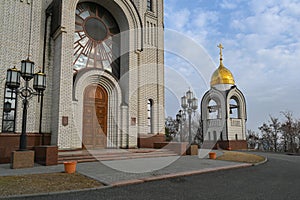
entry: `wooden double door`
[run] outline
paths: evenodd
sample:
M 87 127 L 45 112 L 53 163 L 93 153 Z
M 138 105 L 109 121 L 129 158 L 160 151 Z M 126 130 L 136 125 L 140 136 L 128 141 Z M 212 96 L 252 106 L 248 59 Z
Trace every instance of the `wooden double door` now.
M 82 141 L 84 147 L 89 149 L 102 148 L 106 148 L 107 144 L 107 121 L 108 99 L 108 95 L 105 89 L 99 85 L 94 84 L 87 87 L 84 92 L 84 96 L 83 119 L 83 134 Z

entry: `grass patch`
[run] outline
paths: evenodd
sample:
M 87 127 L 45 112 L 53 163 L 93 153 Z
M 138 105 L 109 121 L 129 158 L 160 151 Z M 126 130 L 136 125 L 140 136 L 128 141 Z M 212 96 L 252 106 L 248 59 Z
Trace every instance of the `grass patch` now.
M 264 157 L 252 154 L 245 153 L 239 152 L 233 152 L 225 151 L 223 155 L 218 157 L 217 156 L 217 160 L 231 161 L 240 162 L 251 163 L 253 164 L 261 162 L 265 160 L 265 158 Z
M 39 174 L 16 176 L 0 176 L 0 196 L 21 195 L 28 194 L 45 193 L 62 191 L 83 189 L 88 188 L 94 188 L 99 187 L 104 185 L 99 182 L 77 173 L 72 174 L 62 173 L 51 173 L 47 174 Z

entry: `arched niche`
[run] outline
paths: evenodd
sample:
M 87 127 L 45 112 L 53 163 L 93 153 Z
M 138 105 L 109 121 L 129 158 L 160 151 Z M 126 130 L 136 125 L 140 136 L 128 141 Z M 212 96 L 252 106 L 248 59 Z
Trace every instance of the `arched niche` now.
M 236 88 L 234 88 L 228 93 L 227 98 L 228 105 L 227 107 L 229 116 L 232 118 L 247 119 L 246 106 L 246 101 L 244 96 L 240 90 Z M 230 112 L 230 108 L 231 109 L 233 114 L 231 116 Z
M 240 114 L 239 103 L 237 99 L 238 98 L 235 98 L 234 96 L 230 98 L 229 105 L 229 114 L 230 118 L 234 119 L 235 117 L 235 119 L 240 118 Z
M 222 92 L 215 90 L 217 89 L 212 88 L 204 95 L 201 101 L 201 118 L 202 120 L 215 119 L 225 119 L 226 115 L 226 104 L 224 100 L 224 96 L 222 93 Z
M 207 108 L 208 112 L 208 119 L 216 119 L 220 118 L 220 114 L 221 110 L 220 109 L 220 105 L 219 101 L 218 101 L 215 99 L 210 99 L 210 102 L 209 100 Z

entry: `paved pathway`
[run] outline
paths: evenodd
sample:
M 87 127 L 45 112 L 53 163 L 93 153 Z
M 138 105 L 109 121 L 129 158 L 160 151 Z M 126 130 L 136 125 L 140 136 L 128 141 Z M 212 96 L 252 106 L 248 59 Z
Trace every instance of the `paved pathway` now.
M 107 185 L 120 185 L 132 183 L 143 182 L 151 180 L 160 179 L 171 177 L 201 173 L 223 169 L 241 167 L 249 166 L 249 164 L 214 160 L 207 159 L 207 155 L 208 151 L 204 150 L 200 150 L 199 156 L 175 156 L 151 158 L 145 158 L 122 160 L 91 162 L 77 164 L 77 172 L 78 172 L 87 176 L 95 179 Z M 64 165 L 48 166 L 35 165 L 33 168 L 21 169 L 10 169 L 10 164 L 2 164 L 0 167 L 0 176 L 18 175 L 29 174 L 47 173 L 60 172 L 64 171 Z M 215 152 L 219 155 L 223 153 L 220 150 Z
M 175 176 L 186 175 L 193 173 L 198 173 L 217 170 L 220 169 L 248 166 L 247 164 L 243 164 L 234 162 L 228 162 L 215 160 L 205 159 L 200 159 L 196 156 L 186 156 L 180 157 L 176 156 L 172 156 L 172 157 L 154 158 L 136 159 L 115 161 L 97 162 L 78 164 L 78 172 L 80 173 L 98 180 L 103 183 L 110 185 L 120 185 L 130 183 L 134 183 L 147 181 L 151 180 L 167 178 Z

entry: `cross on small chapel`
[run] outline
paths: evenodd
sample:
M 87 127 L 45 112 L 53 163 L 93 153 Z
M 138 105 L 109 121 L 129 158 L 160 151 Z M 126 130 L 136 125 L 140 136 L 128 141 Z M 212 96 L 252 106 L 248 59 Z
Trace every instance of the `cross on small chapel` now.
M 222 49 L 224 49 L 224 48 L 221 43 L 216 47 L 220 48 L 220 59 L 222 59 Z

